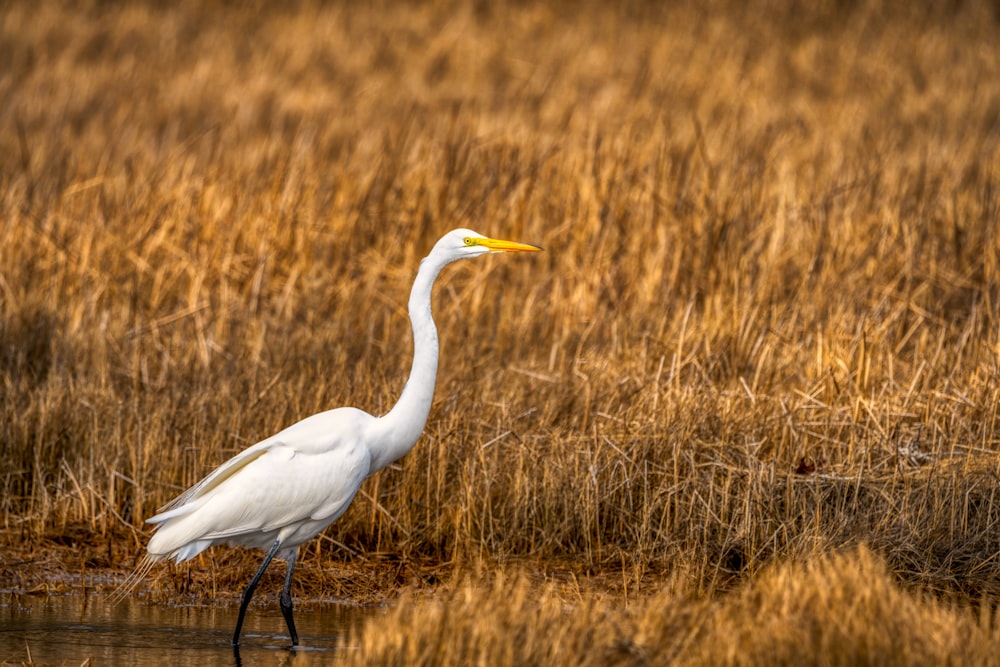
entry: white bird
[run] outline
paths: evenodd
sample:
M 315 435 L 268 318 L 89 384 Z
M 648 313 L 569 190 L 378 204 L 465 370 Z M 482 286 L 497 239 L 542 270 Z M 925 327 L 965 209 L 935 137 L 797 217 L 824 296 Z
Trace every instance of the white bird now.
M 232 645 L 238 646 L 245 613 L 261 576 L 275 556 L 287 560 L 286 578 L 279 600 L 293 646 L 299 643 L 293 620 L 290 590 L 298 546 L 314 537 L 345 512 L 365 479 L 403 456 L 413 448 L 424 429 L 432 403 L 439 356 L 438 336 L 431 310 L 432 286 L 443 267 L 457 260 L 495 252 L 540 251 L 537 246 L 488 238 L 469 229 L 456 229 L 444 235 L 421 262 L 407 305 L 412 326 L 414 350 L 412 369 L 399 400 L 388 413 L 378 418 L 354 407 L 344 407 L 315 414 L 242 451 L 162 508 L 148 522 L 157 525 L 142 563 L 118 591 L 122 597 L 145 575 L 154 563 L 171 558 L 179 562 L 190 559 L 213 545 L 223 543 L 266 549 L 264 561 L 243 593 Z

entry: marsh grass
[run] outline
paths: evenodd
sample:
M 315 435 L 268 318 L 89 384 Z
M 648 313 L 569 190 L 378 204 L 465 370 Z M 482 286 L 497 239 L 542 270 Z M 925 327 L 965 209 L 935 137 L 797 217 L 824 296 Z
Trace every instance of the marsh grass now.
M 788 562 L 767 568 L 748 585 L 711 603 L 689 589 L 689 583 L 678 577 L 667 582 L 655 593 L 627 606 L 587 594 L 568 599 L 565 587 L 541 585 L 526 578 L 497 579 L 485 585 L 464 581 L 448 587 L 431 600 L 404 595 L 383 621 L 366 625 L 359 634 L 359 650 L 348 655 L 348 664 L 434 665 L 438 664 L 519 665 L 886 665 L 993 664 L 1000 637 L 991 607 L 963 608 L 948 605 L 929 596 L 902 592 L 884 563 L 863 547 L 843 554 L 820 556 L 808 563 Z
M 292 8 L 82 3 L 13 3 L 0 11 L 0 211 L 0 440 L 5 448 L 0 490 L 8 580 L 24 581 L 31 556 L 61 544 L 91 568 L 129 567 L 146 539 L 142 519 L 230 455 L 304 416 L 345 403 L 379 414 L 390 408 L 408 373 L 411 349 L 405 301 L 418 262 L 442 232 L 460 225 L 546 247 L 539 256 L 490 258 L 449 267 L 435 294 L 443 357 L 434 408 L 423 441 L 398 465 L 367 482 L 348 514 L 304 550 L 299 585 L 367 600 L 405 584 L 434 585 L 466 567 L 511 568 L 594 582 L 617 595 L 651 594 L 682 572 L 694 596 L 752 587 L 776 565 L 865 544 L 904 585 L 967 602 L 998 594 L 998 448 L 1000 82 L 996 10 L 975 2 L 952 8 L 770 3 L 751 10 L 723 3 L 671 6 L 396 4 L 363 8 L 305 3 Z M 161 569 L 150 584 L 161 596 L 235 592 L 256 565 L 257 555 L 216 550 L 191 566 Z

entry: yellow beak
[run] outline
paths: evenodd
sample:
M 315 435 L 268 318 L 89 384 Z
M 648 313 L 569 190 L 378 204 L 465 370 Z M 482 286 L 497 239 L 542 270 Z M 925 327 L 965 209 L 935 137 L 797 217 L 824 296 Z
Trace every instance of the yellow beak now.
M 486 238 L 476 239 L 476 244 L 486 247 L 492 252 L 534 252 L 541 251 L 543 248 L 533 245 L 510 241 Z

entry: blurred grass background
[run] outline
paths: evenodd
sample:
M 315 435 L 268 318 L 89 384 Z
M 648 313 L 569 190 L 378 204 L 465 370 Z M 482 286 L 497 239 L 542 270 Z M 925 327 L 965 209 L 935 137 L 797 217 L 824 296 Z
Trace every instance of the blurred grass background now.
M 349 512 L 301 555 L 303 589 L 369 600 L 410 581 L 433 583 L 467 568 L 529 569 L 543 579 L 591 581 L 625 599 L 683 577 L 695 598 L 750 586 L 772 568 L 841 550 L 856 554 L 850 568 L 885 568 L 890 582 L 966 604 L 998 594 L 998 461 L 1000 12 L 995 3 L 766 2 L 749 5 L 720 0 L 707 3 L 295 3 L 13 2 L 0 9 L 0 419 L 3 579 L 29 584 L 43 567 L 129 568 L 145 540 L 142 519 L 235 452 L 309 414 L 344 404 L 382 414 L 392 405 L 408 373 L 411 349 L 405 302 L 419 260 L 442 233 L 456 226 L 545 246 L 539 257 L 493 258 L 449 267 L 435 294 L 443 353 L 436 402 L 423 440 L 400 464 L 367 483 Z M 215 549 L 204 563 L 161 571 L 153 586 L 163 597 L 206 590 L 238 591 L 259 556 Z

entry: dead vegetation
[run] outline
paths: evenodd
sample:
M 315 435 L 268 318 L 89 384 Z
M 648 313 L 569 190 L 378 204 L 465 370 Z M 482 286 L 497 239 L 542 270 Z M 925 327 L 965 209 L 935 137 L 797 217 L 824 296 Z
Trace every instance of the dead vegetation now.
M 348 654 L 348 664 L 424 665 L 471 664 L 504 666 L 565 664 L 605 666 L 686 665 L 988 665 L 994 662 L 1000 638 L 992 609 L 985 605 L 977 609 L 951 607 L 923 594 L 903 593 L 883 563 L 865 548 L 843 554 L 819 557 L 807 563 L 789 562 L 767 568 L 742 589 L 711 602 L 690 590 L 690 580 L 675 576 L 655 593 L 627 607 L 592 596 L 582 596 L 567 605 L 565 592 L 554 586 L 541 586 L 523 578 L 497 580 L 485 587 L 467 582 L 448 587 L 432 600 L 415 600 L 405 595 L 383 621 L 366 624 L 361 634 L 360 650 Z
M 399 466 L 368 482 L 350 511 L 302 555 L 302 585 L 368 600 L 407 583 L 430 588 L 467 566 L 577 580 L 652 610 L 665 581 L 683 581 L 695 604 L 669 620 L 722 651 L 723 626 L 770 614 L 759 630 L 781 643 L 787 604 L 796 577 L 875 577 L 871 607 L 900 602 L 914 621 L 939 627 L 958 613 L 924 597 L 929 592 L 963 604 L 997 596 L 998 450 L 1000 75 L 997 10 L 977 2 L 934 8 L 876 3 L 768 3 L 751 9 L 722 2 L 673 5 L 394 3 L 368 7 L 303 3 L 298 7 L 15 2 L 0 15 L 0 416 L 3 579 L 32 585 L 32 554 L 71 547 L 70 567 L 127 568 L 143 542 L 141 519 L 233 453 L 305 415 L 344 403 L 384 413 L 402 388 L 411 355 L 404 301 L 418 261 L 441 233 L 456 226 L 540 244 L 547 252 L 529 262 L 483 262 L 449 268 L 434 303 L 443 352 L 436 403 L 423 441 Z M 164 569 L 151 585 L 163 595 L 237 589 L 258 559 L 217 553 L 190 568 Z M 949 638 L 916 643 L 906 655 L 931 657 L 990 628 L 966 619 Z M 710 628 L 684 615 L 729 590 Z M 571 622 L 596 622 L 611 612 L 590 601 L 569 615 Z M 812 558 L 861 544 L 870 548 L 854 560 Z M 803 651 L 830 651 L 830 637 L 810 630 Z M 245 565 L 219 580 L 214 558 Z M 345 563 L 369 574 L 351 580 L 336 574 Z M 873 626 L 837 625 L 839 639 Z M 610 626 L 586 641 L 618 641 Z M 679 651 L 654 641 L 641 651 Z M 890 649 L 858 644 L 878 657 Z

